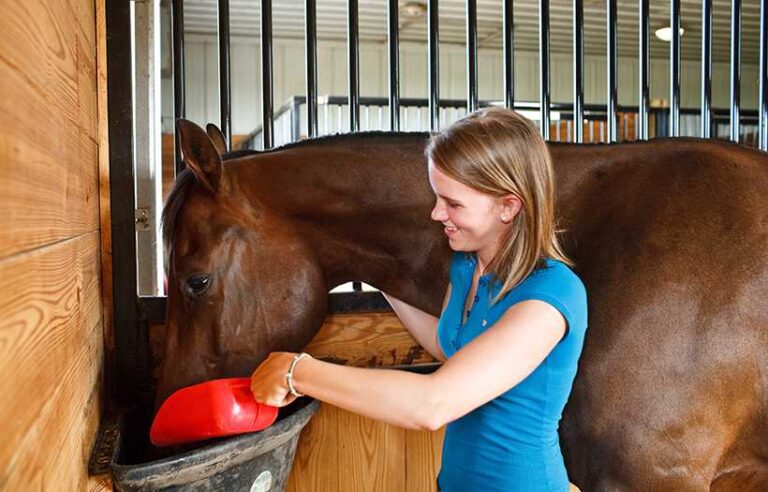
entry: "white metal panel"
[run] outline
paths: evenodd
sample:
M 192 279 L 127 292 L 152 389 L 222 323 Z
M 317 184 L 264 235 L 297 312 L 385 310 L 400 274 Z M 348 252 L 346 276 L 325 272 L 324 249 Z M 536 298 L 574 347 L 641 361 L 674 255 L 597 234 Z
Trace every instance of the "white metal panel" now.
M 185 45 L 185 96 L 186 118 L 198 124 L 205 125 L 208 121 L 206 111 L 205 89 L 204 85 L 206 78 L 206 71 L 216 70 L 215 66 L 206 65 L 205 52 L 205 43 L 197 40 L 186 40 Z
M 273 0 L 273 26 L 276 39 L 283 38 L 303 39 L 304 5 L 302 0 Z M 317 6 L 318 35 L 321 40 L 346 40 L 346 0 L 319 0 Z M 536 51 L 538 26 L 537 0 L 516 0 L 514 4 L 516 40 L 518 48 Z M 571 36 L 572 0 L 550 0 L 551 47 L 553 52 L 571 52 Z M 584 4 L 585 34 L 585 54 L 605 54 L 605 2 L 586 0 Z M 362 41 L 384 42 L 386 38 L 385 0 L 359 0 L 360 37 Z M 637 56 L 638 9 L 636 0 L 618 0 L 619 56 Z M 464 44 L 465 11 L 464 0 L 440 0 L 441 44 Z M 481 47 L 501 47 L 501 29 L 500 0 L 478 0 L 478 37 Z M 683 0 L 681 4 L 681 20 L 686 32 L 682 39 L 682 58 L 693 59 L 699 58 L 701 0 Z M 185 0 L 185 23 L 187 32 L 216 33 L 216 0 Z M 745 62 L 756 63 L 759 37 L 759 0 L 744 0 L 742 4 L 743 58 Z M 234 35 L 257 36 L 259 23 L 259 2 L 255 0 L 231 0 L 231 30 Z M 713 60 L 727 61 L 728 55 L 730 0 L 713 0 Z M 404 41 L 426 42 L 426 16 L 410 18 L 401 10 L 400 17 L 400 38 Z M 669 0 L 651 1 L 650 18 L 652 31 L 668 23 Z M 669 45 L 655 38 L 651 32 L 651 56 L 663 58 L 668 55 Z
M 214 123 L 221 128 L 220 118 L 219 83 L 218 40 L 205 41 L 204 56 L 204 62 L 206 66 L 204 74 L 204 80 L 205 110 L 207 121 Z
M 218 122 L 218 66 L 215 35 L 188 35 L 186 45 L 186 62 L 187 116 L 197 123 Z M 235 37 L 232 42 L 233 134 L 250 133 L 261 121 L 261 93 L 260 50 L 257 39 L 252 37 Z M 303 41 L 281 39 L 274 43 L 274 84 L 275 108 L 280 107 L 292 95 L 305 95 L 304 55 Z M 318 48 L 320 95 L 343 96 L 347 94 L 347 56 L 345 42 L 327 41 L 320 43 Z M 388 93 L 386 44 L 364 43 L 360 45 L 361 97 L 386 97 Z M 427 63 L 426 46 L 420 43 L 402 43 L 400 51 L 401 75 L 401 97 L 427 98 Z M 465 48 L 458 45 L 441 45 L 441 98 L 466 98 Z M 517 101 L 539 101 L 538 56 L 535 52 L 517 51 L 515 62 L 515 97 Z M 479 81 L 482 99 L 502 97 L 501 50 L 484 48 L 479 51 Z M 604 56 L 586 55 L 584 66 L 585 103 L 603 104 L 606 100 L 606 69 Z M 556 102 L 572 101 L 571 61 L 569 53 L 555 53 L 551 55 L 552 85 L 552 100 Z M 698 108 L 700 95 L 700 73 L 697 60 L 684 60 L 681 72 L 681 107 Z M 621 104 L 637 104 L 637 61 L 631 57 L 620 57 L 618 96 Z M 650 95 L 652 99 L 669 99 L 668 59 L 652 59 L 650 70 Z M 729 67 L 727 62 L 714 62 L 713 67 L 713 107 L 729 107 Z M 742 108 L 753 109 L 757 107 L 757 66 L 742 65 Z M 170 80 L 164 79 L 164 128 L 167 132 L 172 119 L 172 94 Z M 207 91 L 203 87 L 203 80 L 209 81 Z M 412 123 L 418 116 L 407 114 Z M 388 112 L 383 118 L 388 122 Z
M 232 134 L 239 134 L 249 133 L 261 124 L 262 117 L 261 94 L 261 77 L 259 53 L 258 47 L 251 43 L 231 43 L 231 67 L 232 75 L 231 79 L 232 93 Z

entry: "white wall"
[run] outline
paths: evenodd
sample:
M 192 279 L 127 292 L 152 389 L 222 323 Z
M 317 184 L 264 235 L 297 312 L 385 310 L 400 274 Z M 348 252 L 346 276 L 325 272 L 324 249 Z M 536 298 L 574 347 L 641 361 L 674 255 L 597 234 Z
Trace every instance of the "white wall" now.
M 188 34 L 186 38 L 186 93 L 187 117 L 198 123 L 219 122 L 217 41 L 215 36 L 194 35 Z M 234 37 L 231 42 L 232 90 L 232 134 L 250 133 L 261 121 L 260 47 L 255 37 Z M 302 40 L 276 40 L 274 47 L 274 92 L 276 109 L 291 96 L 305 94 L 304 45 Z M 319 41 L 318 46 L 318 92 L 322 95 L 345 96 L 347 92 L 347 51 L 345 42 Z M 401 97 L 427 98 L 428 64 L 425 44 L 400 43 Z M 361 96 L 387 97 L 387 53 L 385 44 L 364 43 L 360 47 L 360 84 Z M 464 47 L 455 45 L 440 45 L 441 98 L 462 99 L 466 97 L 466 64 Z M 480 49 L 479 54 L 479 95 L 481 99 L 501 100 L 503 96 L 502 53 L 496 49 Z M 515 99 L 519 101 L 538 101 L 538 53 L 518 51 L 515 55 Z M 572 61 L 570 55 L 553 53 L 551 57 L 551 97 L 553 102 L 572 102 Z M 606 99 L 606 63 L 603 57 L 586 56 L 584 66 L 584 90 L 586 103 L 604 103 Z M 619 58 L 619 104 L 638 105 L 638 61 L 630 58 Z M 681 107 L 698 108 L 700 104 L 700 68 L 698 62 L 683 60 L 681 70 Z M 668 59 L 652 59 L 650 70 L 650 98 L 669 99 L 669 76 Z M 715 62 L 712 75 L 713 107 L 724 108 L 729 107 L 729 64 Z M 758 66 L 742 66 L 741 107 L 747 109 L 756 109 L 758 104 Z M 173 93 L 171 82 L 167 77 L 163 82 L 164 131 L 171 131 Z

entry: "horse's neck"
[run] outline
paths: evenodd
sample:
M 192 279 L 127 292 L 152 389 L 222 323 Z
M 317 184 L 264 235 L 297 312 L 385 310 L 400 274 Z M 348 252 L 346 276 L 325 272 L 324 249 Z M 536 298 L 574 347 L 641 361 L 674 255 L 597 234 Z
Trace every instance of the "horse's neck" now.
M 439 279 L 445 275 L 449 250 L 440 225 L 431 220 L 429 216 L 433 200 L 423 159 L 424 137 L 403 135 L 403 138 L 386 137 L 374 140 L 352 139 L 337 144 L 307 145 L 258 156 L 237 167 L 236 174 L 244 193 L 251 193 L 256 203 L 262 203 L 290 222 L 312 249 L 324 273 L 328 289 L 352 280 L 363 281 L 429 312 L 437 313 L 445 286 Z

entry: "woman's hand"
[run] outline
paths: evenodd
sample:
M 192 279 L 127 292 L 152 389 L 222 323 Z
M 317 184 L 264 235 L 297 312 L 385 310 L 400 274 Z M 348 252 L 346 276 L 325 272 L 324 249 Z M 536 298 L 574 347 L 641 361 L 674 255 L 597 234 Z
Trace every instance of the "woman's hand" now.
M 260 403 L 272 406 L 281 407 L 288 405 L 294 401 L 297 397 L 291 394 L 287 385 L 286 379 L 286 375 L 293 359 L 296 354 L 287 352 L 272 352 L 267 357 L 252 374 L 250 387 L 255 400 Z

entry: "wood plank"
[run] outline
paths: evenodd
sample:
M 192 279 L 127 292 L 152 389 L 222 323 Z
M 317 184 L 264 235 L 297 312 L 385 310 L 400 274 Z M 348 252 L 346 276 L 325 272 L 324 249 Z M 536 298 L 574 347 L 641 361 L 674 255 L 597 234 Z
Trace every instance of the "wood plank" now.
M 338 444 L 338 485 L 341 492 L 355 492 L 359 491 L 382 492 L 398 490 L 405 490 L 406 452 L 405 429 L 343 410 L 339 409 L 336 418 L 339 431 Z
M 32 426 L 27 430 L 0 481 L 9 490 L 82 490 L 86 488 L 88 455 L 98 426 L 98 414 L 100 402 L 98 382 L 101 369 L 101 347 L 94 344 L 82 346 L 76 354 L 72 354 L 68 365 L 54 372 L 57 386 L 51 386 L 52 392 L 42 400 L 43 407 Z M 101 326 L 99 322 L 87 331 L 82 326 L 81 331 L 96 341 L 100 341 Z
M 99 222 L 101 234 L 102 308 L 105 352 L 106 380 L 110 381 L 110 371 L 113 364 L 114 354 L 114 334 L 112 312 L 113 301 L 112 294 L 112 268 L 111 217 L 108 116 L 107 81 L 106 25 L 105 0 L 97 0 L 95 4 L 96 10 L 96 21 L 97 43 L 96 47 L 97 61 L 98 144 Z
M 96 65 L 95 42 L 95 22 L 93 5 L 79 0 L 72 2 L 48 2 L 44 0 L 33 0 L 25 2 L 11 2 L 4 6 L 3 15 L 0 19 L 0 48 L 3 70 L 22 78 L 23 84 L 35 90 L 39 98 L 49 105 L 49 111 L 57 111 L 71 116 L 74 124 L 94 139 L 96 134 L 96 98 L 95 71 Z
M 339 444 L 338 408 L 321 403 L 319 410 L 311 419 L 301 433 L 291 472 L 286 487 L 286 492 L 302 492 L 306 491 L 325 492 L 338 492 L 339 486 L 345 479 L 339 476 L 338 448 Z
M 363 313 L 331 315 L 327 317 L 321 329 L 305 350 L 318 358 L 327 357 L 344 364 L 362 367 L 376 367 L 433 362 L 436 360 L 418 344 L 402 325 L 394 313 Z
M 406 459 L 406 482 L 403 490 L 418 492 L 432 492 L 436 490 L 436 480 L 440 467 L 442 455 L 442 447 L 445 431 L 445 426 L 439 430 L 434 432 L 429 431 L 407 430 L 405 438 L 406 451 L 405 455 Z
M 0 21 L 0 103 L 0 210 L 0 258 L 98 229 L 98 207 L 96 155 L 96 100 L 93 8 L 77 9 L 78 14 L 65 2 L 38 1 L 12 2 L 5 5 Z
M 57 418 L 72 419 L 71 412 L 82 412 L 96 382 L 95 375 L 100 370 L 102 345 L 99 258 L 99 233 L 95 231 L 48 247 L 0 261 L 0 391 L 5 399 L 0 409 L 0 433 L 3 437 L 3 444 L 0 448 L 0 484 L 7 483 L 11 476 L 20 477 L 17 466 L 28 471 L 48 453 L 55 454 L 60 445 L 57 441 L 45 440 L 49 447 L 37 447 L 25 452 L 25 445 L 32 445 L 46 433 L 54 432 L 45 426 Z
M 88 477 L 88 482 L 86 488 L 87 492 L 111 492 L 113 488 L 112 482 L 110 474 L 102 474 Z

